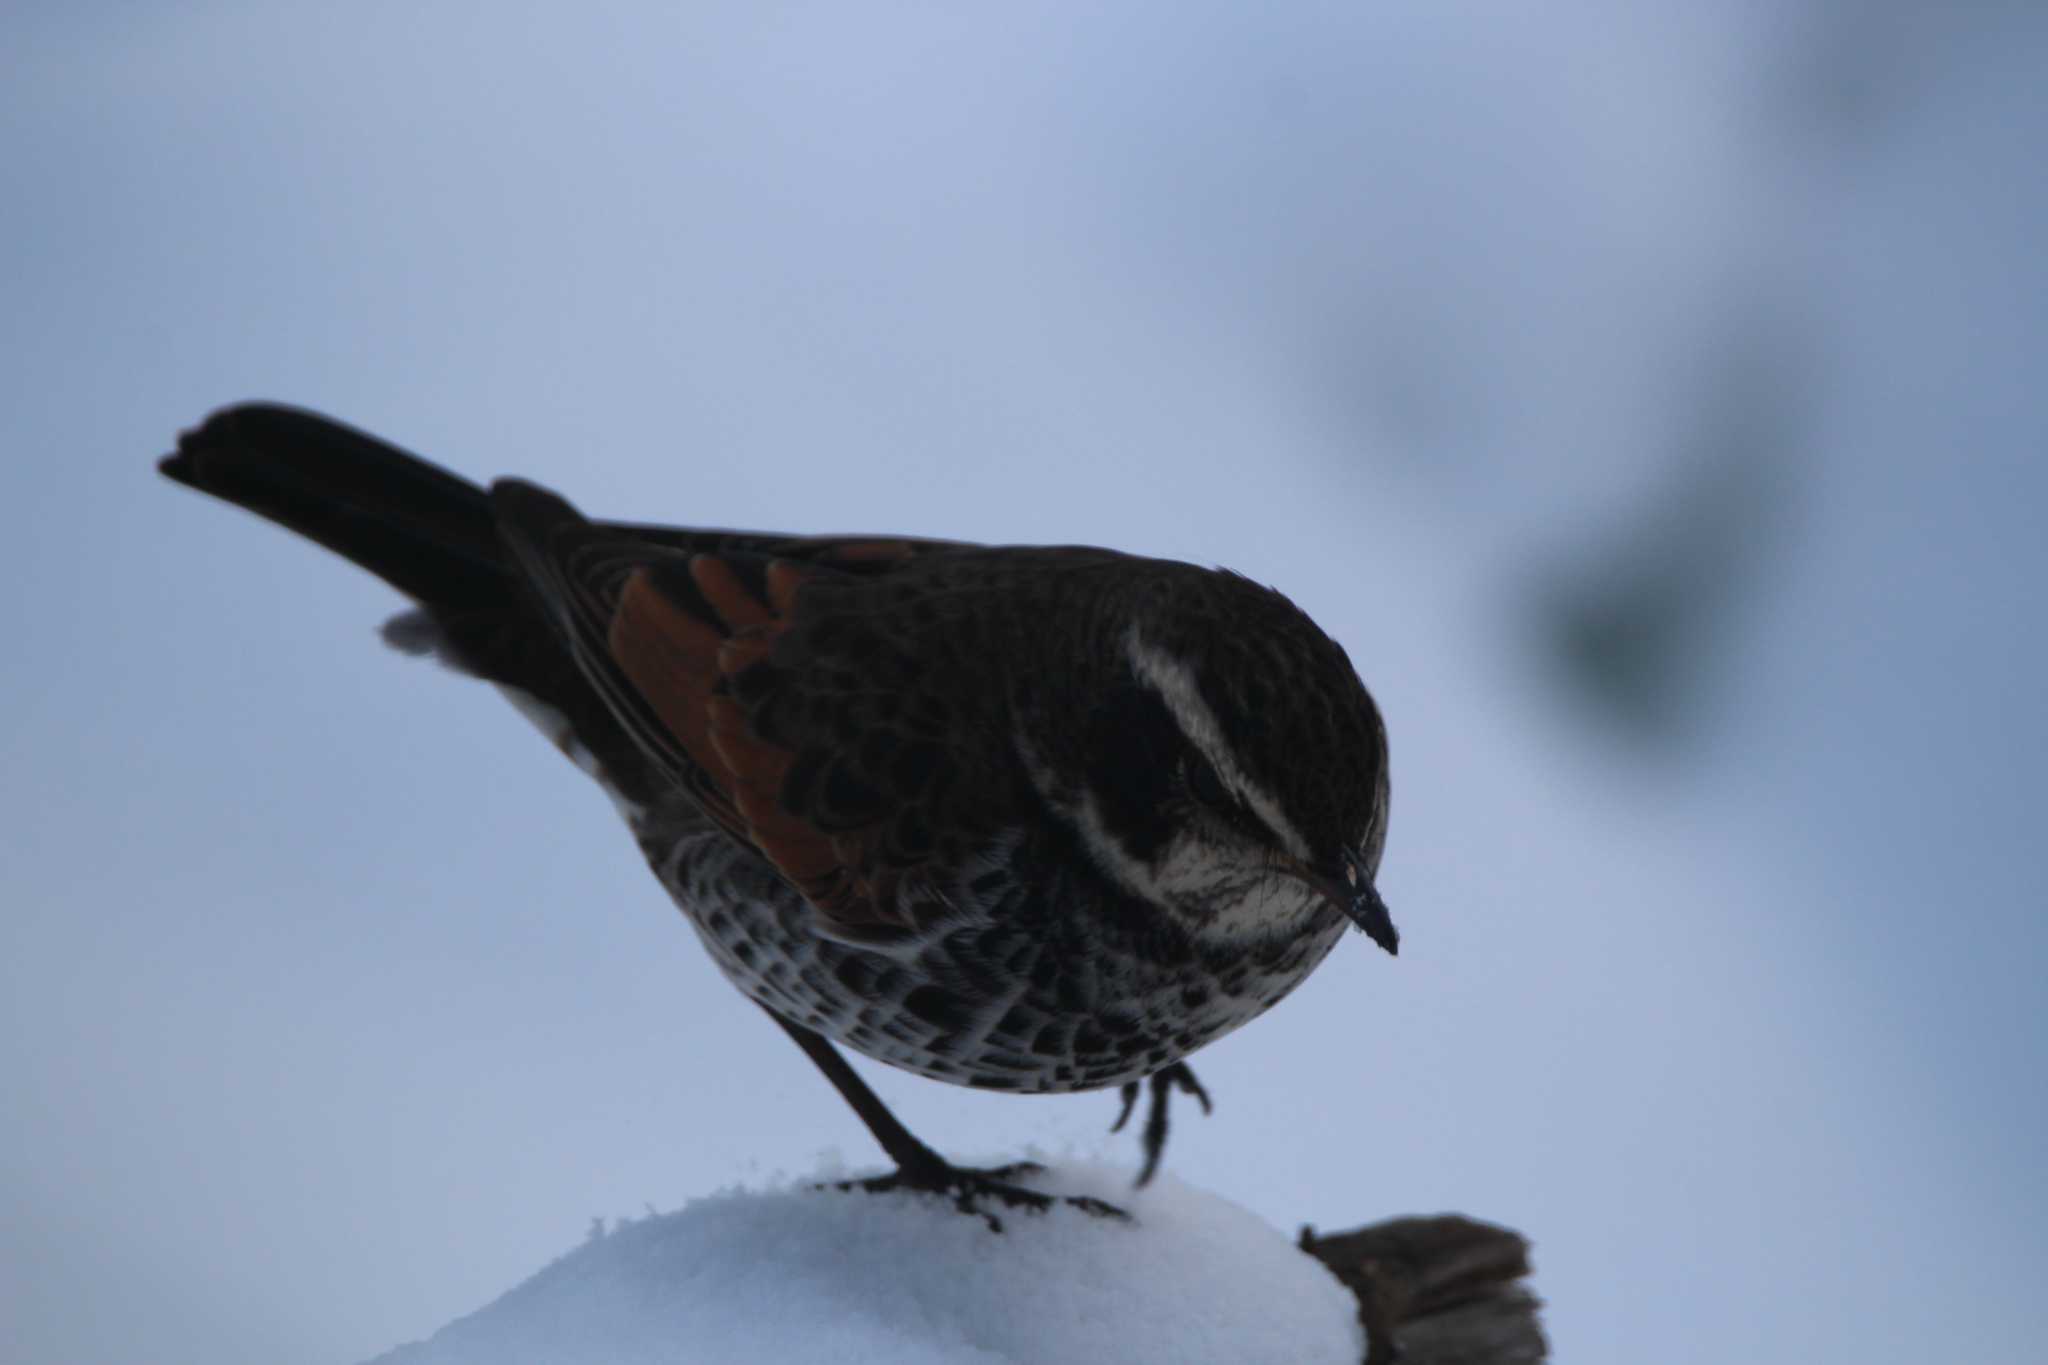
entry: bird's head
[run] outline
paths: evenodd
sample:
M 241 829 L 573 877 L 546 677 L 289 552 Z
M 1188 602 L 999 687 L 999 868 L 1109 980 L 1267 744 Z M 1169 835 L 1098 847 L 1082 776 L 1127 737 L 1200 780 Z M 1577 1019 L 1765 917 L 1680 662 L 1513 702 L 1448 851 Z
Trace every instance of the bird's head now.
M 1303 921 L 1339 912 L 1391 954 L 1399 935 L 1374 885 L 1385 837 L 1389 794 L 1385 732 L 1379 713 L 1342 649 L 1284 596 L 1235 575 L 1183 565 L 1161 565 L 1159 573 L 1116 607 L 1096 651 L 1110 653 L 1091 695 L 1078 698 L 1087 714 L 1072 742 L 1054 744 L 1069 757 L 1064 781 L 1040 765 L 1039 788 L 1065 813 L 1099 867 L 1126 890 L 1168 911 L 1202 937 L 1259 938 L 1298 929 Z

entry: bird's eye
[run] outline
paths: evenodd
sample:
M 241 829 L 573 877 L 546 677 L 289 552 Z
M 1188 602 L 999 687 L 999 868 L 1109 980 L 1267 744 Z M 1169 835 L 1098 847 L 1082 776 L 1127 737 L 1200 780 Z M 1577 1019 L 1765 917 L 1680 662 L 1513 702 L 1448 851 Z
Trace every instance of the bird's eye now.
M 1194 798 L 1228 825 L 1254 840 L 1265 841 L 1272 837 L 1261 819 L 1240 796 L 1225 785 L 1212 763 L 1197 755 L 1188 760 L 1185 766 L 1185 782 L 1187 790 Z
M 1237 799 L 1224 785 L 1213 764 L 1197 756 L 1188 763 L 1187 779 L 1190 792 L 1202 803 L 1219 812 L 1234 813 L 1239 805 Z

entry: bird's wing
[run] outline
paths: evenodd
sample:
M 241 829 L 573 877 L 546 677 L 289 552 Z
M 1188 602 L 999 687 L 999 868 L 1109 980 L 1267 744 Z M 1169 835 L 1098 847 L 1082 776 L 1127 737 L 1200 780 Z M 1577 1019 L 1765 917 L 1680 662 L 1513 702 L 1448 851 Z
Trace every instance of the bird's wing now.
M 993 746 L 976 764 L 974 791 L 962 783 L 950 682 L 974 657 L 972 613 L 919 611 L 916 592 L 883 583 L 914 558 L 959 547 L 942 542 L 846 537 L 813 540 L 593 524 L 545 490 L 507 480 L 491 492 L 506 547 L 583 672 L 649 759 L 728 833 L 754 846 L 812 905 L 824 933 L 851 942 L 879 944 L 926 929 L 958 911 L 946 889 L 1000 825 L 1001 785 L 985 769 L 1008 759 L 1007 737 L 992 726 L 968 725 L 968 739 Z

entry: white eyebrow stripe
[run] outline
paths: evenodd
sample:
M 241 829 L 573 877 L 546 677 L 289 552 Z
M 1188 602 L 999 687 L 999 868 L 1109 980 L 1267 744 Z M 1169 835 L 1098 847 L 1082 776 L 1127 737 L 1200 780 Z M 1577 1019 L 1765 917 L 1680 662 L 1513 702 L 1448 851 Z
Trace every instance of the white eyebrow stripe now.
M 1126 638 L 1127 656 L 1136 675 L 1159 694 L 1185 737 L 1210 762 L 1225 785 L 1242 798 L 1269 828 L 1278 835 L 1292 856 L 1305 862 L 1312 856 L 1305 840 L 1288 819 L 1275 799 L 1244 772 L 1232 754 L 1212 711 L 1202 697 L 1192 674 L 1178 659 L 1147 644 L 1134 626 Z

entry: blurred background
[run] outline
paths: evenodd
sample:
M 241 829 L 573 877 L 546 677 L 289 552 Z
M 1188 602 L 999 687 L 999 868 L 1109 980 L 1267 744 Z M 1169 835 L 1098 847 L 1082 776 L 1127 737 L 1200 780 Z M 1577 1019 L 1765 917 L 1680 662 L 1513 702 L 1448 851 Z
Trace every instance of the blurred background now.
M 2048 481 L 2048 10 L 2021 3 L 1445 4 L 290 4 L 11 4 L 0 19 L 0 387 L 8 505 L 0 827 L 0 1357 L 21 1361 L 354 1362 L 482 1305 L 608 1218 L 877 1156 L 808 1063 L 719 979 L 596 793 L 489 691 L 379 648 L 392 593 L 308 545 L 160 481 L 151 461 L 214 406 L 259 396 L 325 409 L 473 476 L 528 475 L 602 516 L 804 530 L 894 530 L 997 541 L 1095 542 L 1229 566 L 1281 587 L 1344 643 L 1390 719 L 1396 802 L 1382 884 L 1405 935 L 1398 962 L 1350 942 L 1286 1005 L 1196 1059 L 1218 1112 L 1181 1111 L 1167 1167 L 1292 1229 L 1458 1209 L 1531 1235 L 1558 1358 L 1578 1362 L 2037 1359 L 2048 1258 L 2042 850 Z M 1107 1095 L 1026 1101 L 866 1069 L 912 1127 L 954 1154 L 1137 1157 Z

